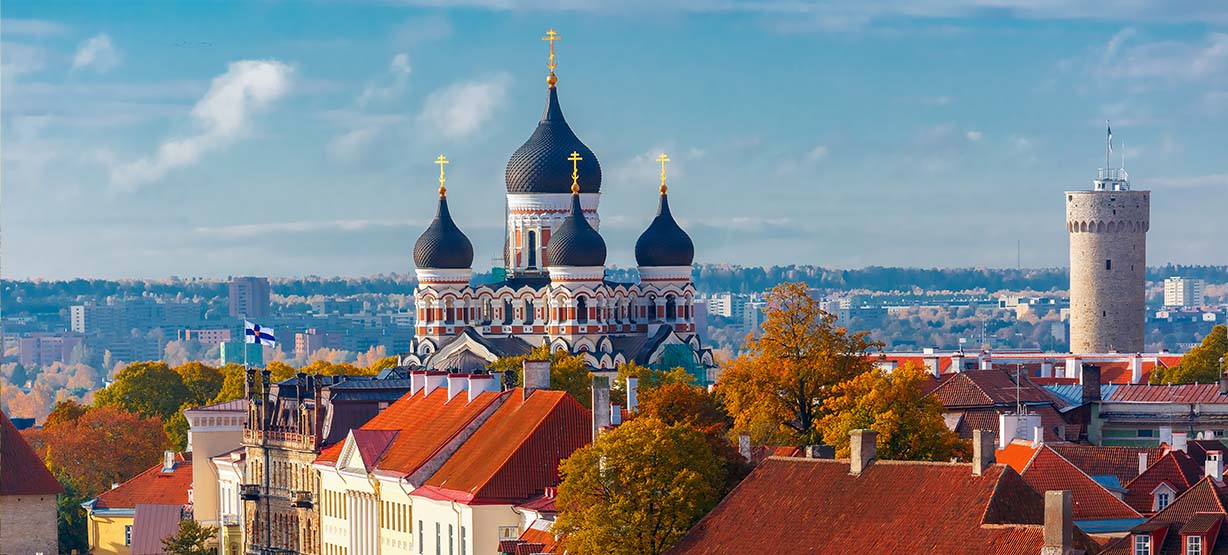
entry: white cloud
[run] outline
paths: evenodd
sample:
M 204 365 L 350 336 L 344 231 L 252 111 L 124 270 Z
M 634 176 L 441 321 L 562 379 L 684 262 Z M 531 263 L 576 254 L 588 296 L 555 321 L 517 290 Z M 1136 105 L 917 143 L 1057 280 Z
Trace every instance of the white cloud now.
M 243 239 L 278 234 L 297 234 L 321 231 L 350 232 L 381 228 L 393 228 L 425 225 L 425 222 L 393 219 L 350 219 L 325 221 L 315 220 L 230 225 L 226 226 L 204 226 L 194 228 L 195 232 L 213 237 L 224 239 Z
M 1114 34 L 1098 55 L 1087 56 L 1081 65 L 1067 65 L 1073 71 L 1095 75 L 1102 80 L 1131 80 L 1142 86 L 1155 86 L 1179 81 L 1192 82 L 1222 80 L 1228 69 L 1228 33 L 1212 32 L 1197 40 L 1178 40 L 1144 41 L 1136 38 L 1137 33 L 1131 27 Z
M 242 136 L 253 114 L 281 98 L 289 91 L 293 69 L 279 61 L 245 60 L 231 63 L 226 72 L 213 80 L 209 90 L 193 107 L 191 115 L 201 129 L 196 134 L 164 141 L 153 155 L 112 167 L 110 177 L 113 185 L 123 190 L 133 190 L 140 186 L 159 180 L 172 170 L 196 163 L 204 153 L 224 147 Z
M 69 29 L 66 25 L 49 20 L 31 19 L 15 19 L 5 18 L 0 21 L 0 32 L 9 36 L 24 36 L 41 37 L 60 36 L 68 33 Z
M 809 162 L 817 161 L 826 157 L 829 153 L 828 147 L 823 145 L 817 145 L 808 152 L 805 159 Z
M 339 135 L 330 140 L 327 149 L 330 158 L 337 162 L 344 164 L 354 164 L 362 161 L 379 137 L 383 136 L 385 127 L 377 125 L 354 129 Z
M 968 141 L 973 142 L 977 142 L 983 139 L 983 132 L 974 130 L 970 130 L 965 133 L 965 137 Z
M 120 57 L 118 51 L 113 44 L 110 37 L 105 33 L 100 33 L 80 44 L 74 56 L 72 66 L 73 70 L 88 68 L 100 73 L 106 73 L 118 65 L 120 61 Z
M 376 81 L 368 84 L 358 98 L 358 104 L 365 107 L 369 102 L 384 102 L 402 95 L 407 89 L 409 77 L 412 71 L 407 53 L 399 53 L 394 56 L 390 62 L 385 75 Z
M 486 79 L 455 83 L 431 93 L 426 99 L 419 118 L 428 129 L 446 139 L 453 140 L 465 139 L 477 133 L 492 117 L 497 109 L 502 103 L 507 88 L 510 83 L 510 75 L 500 74 Z

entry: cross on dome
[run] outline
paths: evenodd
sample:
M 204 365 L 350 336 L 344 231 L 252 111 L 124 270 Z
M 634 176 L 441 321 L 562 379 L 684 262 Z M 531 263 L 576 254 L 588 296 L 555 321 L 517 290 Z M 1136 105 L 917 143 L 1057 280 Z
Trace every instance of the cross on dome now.
M 549 88 L 553 88 L 557 82 L 557 77 L 554 72 L 557 65 L 555 61 L 555 54 L 554 45 L 555 41 L 561 40 L 561 36 L 552 28 L 541 39 L 549 43 L 550 52 L 547 66 L 550 71 L 547 80 Z
M 435 159 L 434 163 L 439 165 L 440 169 L 439 184 L 440 182 L 439 193 L 441 197 L 446 196 L 446 189 L 445 184 L 446 180 L 445 173 L 445 165 L 449 164 L 450 162 L 445 155 L 441 154 Z
M 574 150 L 567 159 L 572 162 L 573 166 L 572 176 L 573 182 L 571 186 L 572 194 L 578 194 L 580 190 L 578 183 L 578 162 L 584 159 Z
M 672 160 L 662 151 L 656 160 L 661 164 L 660 181 L 660 194 L 666 194 L 668 188 L 666 184 L 666 163 Z

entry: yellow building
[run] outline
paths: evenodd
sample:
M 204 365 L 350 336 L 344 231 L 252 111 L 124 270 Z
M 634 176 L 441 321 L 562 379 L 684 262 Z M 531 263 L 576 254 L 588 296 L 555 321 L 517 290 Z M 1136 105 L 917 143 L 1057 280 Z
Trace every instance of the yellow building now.
M 96 555 L 149 555 L 161 553 L 161 539 L 175 532 L 181 518 L 191 518 L 192 504 L 192 464 L 191 453 L 175 453 L 167 451 L 162 462 L 82 505 L 88 512 L 87 528 L 90 553 Z

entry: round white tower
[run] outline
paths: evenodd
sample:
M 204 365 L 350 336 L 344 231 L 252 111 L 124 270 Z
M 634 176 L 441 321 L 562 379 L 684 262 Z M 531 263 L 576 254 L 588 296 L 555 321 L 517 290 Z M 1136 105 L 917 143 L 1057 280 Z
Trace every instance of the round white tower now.
M 1102 168 L 1091 191 L 1071 191 L 1066 193 L 1066 224 L 1070 239 L 1070 352 L 1075 353 L 1140 352 L 1144 349 L 1145 325 L 1146 234 L 1149 228 L 1149 191 L 1130 191 L 1127 172 L 1122 168 Z

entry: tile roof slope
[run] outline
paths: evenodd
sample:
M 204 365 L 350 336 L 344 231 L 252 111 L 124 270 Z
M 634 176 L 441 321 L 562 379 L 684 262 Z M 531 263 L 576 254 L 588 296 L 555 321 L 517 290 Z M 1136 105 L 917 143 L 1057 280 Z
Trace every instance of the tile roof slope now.
M 0 468 L 0 495 L 52 495 L 64 493 L 64 489 L 47 468 L 41 459 L 4 413 L 0 410 L 0 461 L 4 461 Z
M 162 463 L 157 464 L 118 486 L 99 495 L 94 506 L 100 509 L 135 509 L 138 504 L 175 505 L 184 505 L 188 503 L 188 492 L 192 483 L 192 458 L 190 453 L 175 453 L 176 464 L 172 472 L 166 473 L 162 472 Z
M 1016 403 L 1016 385 L 1013 374 L 1003 369 L 964 371 L 946 380 L 935 389 L 934 393 L 943 405 L 947 408 L 989 406 Z M 1018 399 L 1025 403 L 1056 403 L 1060 400 L 1047 392 L 1044 388 L 1033 383 L 1025 376 L 1021 376 L 1021 382 L 1018 389 Z
M 1018 473 L 1022 473 L 1039 450 L 1033 447 L 1031 442 L 1020 440 L 1014 440 L 1004 449 L 999 449 L 995 450 L 995 462 L 1008 465 Z
M 1208 479 L 1203 479 L 1180 495 L 1167 507 L 1153 516 L 1136 530 L 1167 526 L 1179 528 L 1189 525 L 1196 517 L 1209 513 L 1228 515 L 1226 493 L 1223 487 Z M 1132 536 L 1127 535 L 1108 545 L 1101 555 L 1133 555 Z M 1155 555 L 1165 555 L 1181 553 L 1179 532 L 1170 530 L 1161 549 L 1155 551 Z M 1228 542 L 1221 541 L 1227 531 L 1221 528 L 1221 540 L 1217 542 L 1215 553 L 1220 553 L 1222 548 L 1228 548 Z
M 534 523 L 522 533 L 519 539 L 527 543 L 539 544 L 543 546 L 540 553 L 555 553 L 557 550 L 557 541 L 553 534 L 544 529 L 537 527 L 538 521 L 534 521 Z
M 514 388 L 510 396 L 436 472 L 422 484 L 425 494 L 433 488 L 463 493 L 462 500 L 470 502 L 525 501 L 541 493 L 544 488 L 558 483 L 557 463 L 591 440 L 591 414 L 564 391 L 536 390 L 525 400 L 521 388 Z
M 350 431 L 353 437 L 361 458 L 368 473 L 373 470 L 378 460 L 399 432 L 395 430 L 370 430 L 358 429 Z
M 1021 474 L 1026 481 L 1038 492 L 1054 490 L 1068 490 L 1072 492 L 1073 515 L 1076 520 L 1138 519 L 1141 515 L 1051 448 L 1043 446 Z
M 1125 385 L 1118 386 L 1111 397 L 1105 399 L 1116 402 L 1153 402 L 1162 403 L 1166 402 L 1183 403 L 1228 404 L 1228 396 L 1220 396 L 1218 384 L 1212 384 L 1150 385 L 1145 384 Z
M 1164 448 L 1125 447 L 1054 443 L 1047 445 L 1079 469 L 1091 476 L 1116 476 L 1123 485 L 1139 476 L 1139 453 L 1146 453 L 1149 464 L 1158 460 L 1166 453 Z
M 741 553 L 791 553 L 806 545 L 808 553 L 861 554 L 898 553 L 958 555 L 964 554 L 1035 555 L 1042 546 L 1043 498 L 1006 465 L 993 465 L 981 476 L 973 476 L 968 464 L 876 461 L 858 476 L 849 476 L 849 461 L 772 457 L 759 466 L 669 552 L 674 555 Z M 1094 548 L 1092 541 L 1079 533 L 1079 545 Z
M 1170 451 L 1158 459 L 1136 478 L 1125 485 L 1127 492 L 1124 500 L 1140 513 L 1151 513 L 1153 506 L 1153 491 L 1162 482 L 1167 482 L 1175 488 L 1177 494 L 1181 494 L 1193 484 L 1197 482 L 1203 473 L 1203 469 L 1183 451 Z
M 1000 427 L 999 415 L 1014 409 L 991 408 L 963 411 L 963 417 L 959 422 L 955 431 L 963 438 L 971 438 L 976 429 L 993 431 L 995 436 L 999 433 Z M 1081 426 L 1068 424 L 1052 406 L 1037 406 L 1030 409 L 1040 415 L 1045 442 L 1062 441 L 1078 437 Z M 1057 431 L 1065 428 L 1066 436 L 1059 436 Z
M 451 439 L 493 403 L 509 394 L 507 393 L 483 392 L 470 403 L 466 395 L 459 395 L 449 401 L 446 388 L 437 388 L 427 395 L 421 392 L 405 395 L 359 428 L 363 430 L 394 430 L 399 432 L 375 465 L 379 470 L 407 474 L 416 470 Z M 315 462 L 335 463 L 342 450 L 335 446 L 323 451 Z
M 195 407 L 188 409 L 194 412 L 207 411 L 237 411 L 241 412 L 247 410 L 248 404 L 247 399 L 235 399 L 237 400 L 226 401 L 209 405 Z

